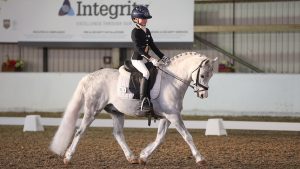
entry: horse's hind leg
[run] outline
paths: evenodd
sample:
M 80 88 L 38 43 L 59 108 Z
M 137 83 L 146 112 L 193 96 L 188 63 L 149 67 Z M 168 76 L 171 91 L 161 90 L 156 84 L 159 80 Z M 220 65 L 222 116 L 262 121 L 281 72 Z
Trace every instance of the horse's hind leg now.
M 75 133 L 75 135 L 72 142 L 70 146 L 67 150 L 65 154 L 64 163 L 67 164 L 69 163 L 72 157 L 75 152 L 76 148 L 81 137 L 84 133 L 89 125 L 94 121 L 96 112 L 95 113 L 94 109 L 90 109 L 85 107 L 84 116 L 82 120 L 81 124 L 79 128 Z
M 137 158 L 136 158 L 131 150 L 128 146 L 125 140 L 123 132 L 124 122 L 124 114 L 121 113 L 117 111 L 111 111 L 113 110 L 104 109 L 109 112 L 112 118 L 113 122 L 113 134 L 118 143 L 122 149 L 127 159 L 131 164 L 135 164 L 138 163 L 138 162 Z
M 146 164 L 146 161 L 148 157 L 152 154 L 154 150 L 158 148 L 159 145 L 163 142 L 168 128 L 170 124 L 170 122 L 166 119 L 161 119 L 159 122 L 157 134 L 157 136 L 154 142 L 150 144 L 144 149 L 142 151 L 140 154 L 140 158 L 139 160 L 140 164 Z

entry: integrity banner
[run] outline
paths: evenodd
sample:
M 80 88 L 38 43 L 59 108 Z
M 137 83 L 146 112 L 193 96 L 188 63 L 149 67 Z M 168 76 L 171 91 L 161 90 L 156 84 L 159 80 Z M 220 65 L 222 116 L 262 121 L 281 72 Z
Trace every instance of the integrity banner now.
M 137 5 L 143 5 L 147 6 L 153 18 L 149 20 L 147 26 L 151 31 L 156 42 L 193 42 L 194 12 L 194 0 L 103 0 L 0 0 L 0 19 L 1 23 L 0 30 L 0 42 L 16 42 L 20 41 L 37 42 L 131 42 L 131 31 L 134 26 L 130 16 L 132 9 Z

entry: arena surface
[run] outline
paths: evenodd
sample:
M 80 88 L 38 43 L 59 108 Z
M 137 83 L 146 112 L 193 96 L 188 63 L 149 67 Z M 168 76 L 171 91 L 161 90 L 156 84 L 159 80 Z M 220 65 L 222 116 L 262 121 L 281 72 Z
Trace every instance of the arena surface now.
M 150 158 L 146 166 L 136 165 L 129 164 L 125 158 L 122 151 L 113 136 L 111 128 L 89 128 L 88 131 L 81 141 L 70 165 L 66 166 L 63 163 L 62 158 L 49 151 L 48 147 L 57 127 L 45 127 L 45 132 L 22 132 L 23 126 L 0 126 L 0 168 L 6 169 L 17 168 L 21 169 L 26 168 L 52 168 L 56 169 L 61 168 L 75 169 L 94 168 L 102 169 L 106 168 L 119 169 L 119 168 L 126 169 L 142 168 L 155 169 L 182 169 L 197 168 L 194 160 L 188 147 L 176 130 L 172 129 L 169 130 L 165 141 L 162 145 Z M 209 164 L 208 168 L 231 168 L 256 169 L 261 168 L 284 169 L 293 169 L 300 168 L 300 132 L 294 132 L 248 131 L 227 130 L 228 136 L 204 136 L 204 130 L 189 130 L 194 138 L 195 143 L 207 160 Z M 128 144 L 132 149 L 136 155 L 148 144 L 155 139 L 156 133 L 156 129 L 125 129 L 125 136 Z

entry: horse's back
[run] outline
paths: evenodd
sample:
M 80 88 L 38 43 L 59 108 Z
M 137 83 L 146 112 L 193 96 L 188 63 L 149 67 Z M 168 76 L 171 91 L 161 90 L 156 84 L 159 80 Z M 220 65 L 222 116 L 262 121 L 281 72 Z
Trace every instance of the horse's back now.
M 99 83 L 105 81 L 111 81 L 116 80 L 119 74 L 118 69 L 106 68 L 104 68 L 90 73 L 84 76 L 81 80 L 83 82 L 87 84 L 90 83 Z
M 104 68 L 88 74 L 82 78 L 79 85 L 82 85 L 84 90 L 83 92 L 84 94 L 92 99 L 97 99 L 95 100 L 105 97 L 105 101 L 106 100 L 110 98 L 113 91 L 117 89 L 114 87 L 117 83 L 119 73 L 117 69 L 108 68 Z

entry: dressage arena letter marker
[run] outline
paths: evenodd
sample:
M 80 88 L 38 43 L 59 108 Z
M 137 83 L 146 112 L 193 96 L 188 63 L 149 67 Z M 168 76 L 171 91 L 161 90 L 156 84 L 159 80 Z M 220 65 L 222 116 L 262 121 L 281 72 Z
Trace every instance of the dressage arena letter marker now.
M 217 136 L 226 135 L 227 137 L 227 133 L 225 127 L 224 129 L 223 119 L 208 119 L 206 126 L 206 130 L 205 135 L 219 135 Z
M 24 124 L 23 132 L 28 131 L 44 131 L 44 128 L 42 124 L 41 123 L 41 119 L 40 115 L 29 115 L 27 116 L 26 116 Z

